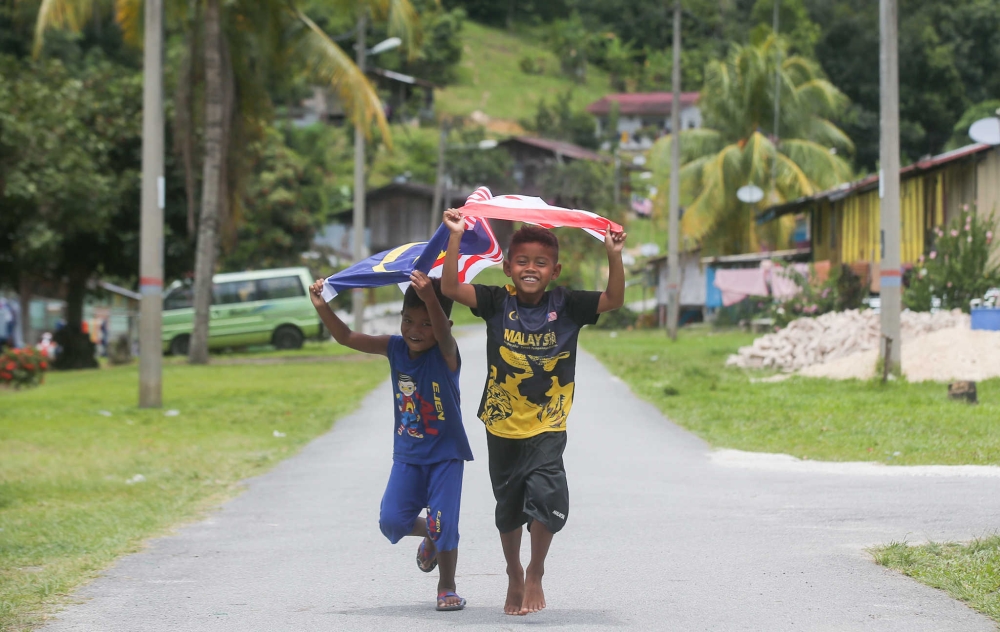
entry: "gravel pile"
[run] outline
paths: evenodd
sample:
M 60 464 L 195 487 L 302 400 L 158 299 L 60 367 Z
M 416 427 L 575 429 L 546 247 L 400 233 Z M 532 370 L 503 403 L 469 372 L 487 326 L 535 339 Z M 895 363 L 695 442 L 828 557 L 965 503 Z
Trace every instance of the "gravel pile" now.
M 743 348 L 727 359 L 727 365 L 743 368 L 769 368 L 791 372 L 834 361 L 878 348 L 880 333 L 880 316 L 872 311 L 849 310 L 844 312 L 829 313 L 816 318 L 801 318 L 791 322 L 783 330 L 757 338 L 752 345 Z M 903 312 L 901 319 L 902 335 L 905 349 L 907 341 L 944 329 L 970 329 L 969 316 L 958 310 L 948 312 Z
M 1000 332 L 972 330 L 967 327 L 954 327 L 940 330 L 905 341 L 902 348 L 901 359 L 902 371 L 907 380 L 912 382 L 968 380 L 979 381 L 1000 377 Z M 875 377 L 878 352 L 876 348 L 803 369 L 799 375 L 836 379 L 868 379 Z

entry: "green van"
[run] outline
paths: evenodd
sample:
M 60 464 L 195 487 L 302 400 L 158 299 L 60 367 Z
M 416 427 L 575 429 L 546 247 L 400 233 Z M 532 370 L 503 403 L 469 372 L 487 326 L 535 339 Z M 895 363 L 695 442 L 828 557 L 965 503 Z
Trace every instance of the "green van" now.
M 306 338 L 319 336 L 321 323 L 308 295 L 308 289 L 312 282 L 308 268 L 301 267 L 218 274 L 213 277 L 212 300 L 209 333 L 209 348 L 219 348 L 271 344 L 280 349 L 299 349 Z M 193 300 L 193 285 L 189 282 L 176 281 L 166 289 L 163 304 L 162 337 L 164 351 L 176 355 L 187 355 L 194 317 Z

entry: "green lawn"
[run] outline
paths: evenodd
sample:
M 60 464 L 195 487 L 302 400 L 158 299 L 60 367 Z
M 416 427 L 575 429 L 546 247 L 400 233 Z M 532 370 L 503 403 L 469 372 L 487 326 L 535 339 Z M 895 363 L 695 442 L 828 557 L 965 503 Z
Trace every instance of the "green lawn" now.
M 1000 535 L 976 540 L 968 544 L 952 543 L 932 543 L 920 546 L 911 546 L 904 543 L 895 543 L 870 551 L 877 563 L 899 571 L 928 585 L 945 591 L 953 597 L 984 613 L 1000 623 Z
M 386 375 L 385 361 L 354 355 L 326 362 L 197 367 L 169 364 L 164 367 L 164 406 L 162 410 L 137 409 L 137 370 L 133 367 L 51 374 L 41 388 L 24 391 L 0 390 L 0 630 L 18 629 L 39 621 L 46 609 L 123 554 L 137 550 L 145 539 L 158 534 L 239 492 L 238 481 L 264 471 L 331 427 L 334 419 L 353 409 L 366 392 Z M 167 410 L 178 410 L 177 416 L 165 416 Z
M 670 419 L 696 433 L 716 447 L 789 454 L 802 458 L 838 461 L 859 460 L 903 464 L 1000 464 L 1000 379 L 978 383 L 980 405 L 973 406 L 947 400 L 945 384 L 894 382 L 890 383 L 793 378 L 778 383 L 751 383 L 750 378 L 764 375 L 724 367 L 726 356 L 753 340 L 753 335 L 735 332 L 714 333 L 707 329 L 685 329 L 674 344 L 660 331 L 612 332 L 596 330 L 585 331 L 581 338 L 582 345 L 597 356 L 608 369 L 626 381 L 635 393 L 657 405 Z
M 269 345 L 255 346 L 233 350 L 215 351 L 210 353 L 209 363 L 225 364 L 237 362 L 251 363 L 255 361 L 267 361 L 273 359 L 284 359 L 331 358 L 356 353 L 355 351 L 331 341 L 325 341 L 307 340 L 301 348 L 296 350 L 278 350 Z M 164 363 L 170 365 L 186 365 L 188 361 L 187 356 L 164 356 Z
M 544 32 L 517 34 L 466 21 L 461 35 L 464 49 L 457 83 L 442 90 L 436 96 L 436 106 L 441 113 L 452 115 L 467 115 L 478 110 L 494 118 L 517 121 L 533 117 L 539 100 L 545 97 L 551 105 L 555 96 L 570 88 L 574 88 L 573 105 L 578 110 L 612 92 L 607 74 L 592 66 L 588 67 L 586 84 L 578 85 L 560 73 L 557 58 L 544 45 Z M 545 60 L 545 74 L 529 75 L 520 71 L 519 60 L 525 56 Z

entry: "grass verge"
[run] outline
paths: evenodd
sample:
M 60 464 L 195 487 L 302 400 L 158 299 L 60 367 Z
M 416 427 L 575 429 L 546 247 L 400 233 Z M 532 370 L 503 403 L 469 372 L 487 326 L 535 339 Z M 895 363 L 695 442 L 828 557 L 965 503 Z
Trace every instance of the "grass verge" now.
M 945 591 L 952 597 L 965 603 L 1000 623 L 1000 535 L 975 540 L 968 544 L 954 543 L 931 543 L 914 547 L 903 542 L 897 542 L 869 551 L 878 564 L 894 569 L 925 584 Z
M 143 541 L 237 493 L 239 480 L 259 474 L 330 428 L 333 419 L 353 409 L 368 390 L 386 375 L 384 362 L 357 356 L 330 363 L 220 366 L 165 365 L 163 372 L 164 406 L 162 410 L 137 409 L 137 370 L 133 367 L 51 374 L 43 387 L 28 391 L 0 391 L 0 630 L 19 630 L 41 621 L 47 609 L 120 556 L 139 549 Z M 179 412 L 175 417 L 164 414 L 170 408 Z
M 790 454 L 802 458 L 836 461 L 880 461 L 892 464 L 1000 464 L 1000 378 L 977 384 L 981 404 L 974 406 L 948 400 L 945 385 L 929 383 L 840 381 L 794 377 L 777 383 L 751 383 L 750 378 L 766 375 L 724 367 L 727 356 L 754 339 L 754 335 L 737 332 L 715 332 L 705 329 L 682 330 L 677 342 L 671 342 L 662 331 L 612 332 L 596 330 L 584 331 L 580 342 L 612 372 L 626 381 L 635 393 L 658 406 L 670 419 L 698 434 L 714 446 L 752 451 Z

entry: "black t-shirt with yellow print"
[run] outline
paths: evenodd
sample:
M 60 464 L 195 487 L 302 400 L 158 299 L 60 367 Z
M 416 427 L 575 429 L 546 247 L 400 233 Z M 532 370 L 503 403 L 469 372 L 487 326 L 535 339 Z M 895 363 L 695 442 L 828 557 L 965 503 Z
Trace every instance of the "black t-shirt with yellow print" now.
M 515 288 L 510 285 L 503 287 L 475 285 L 477 308 L 472 312 L 487 322 L 487 344 L 488 376 L 478 415 L 489 432 L 497 436 L 515 439 L 529 438 L 544 432 L 565 431 L 567 417 L 573 402 L 578 335 L 581 327 L 597 323 L 600 292 L 573 291 L 560 287 L 546 293 L 538 305 L 526 305 L 517 300 Z

